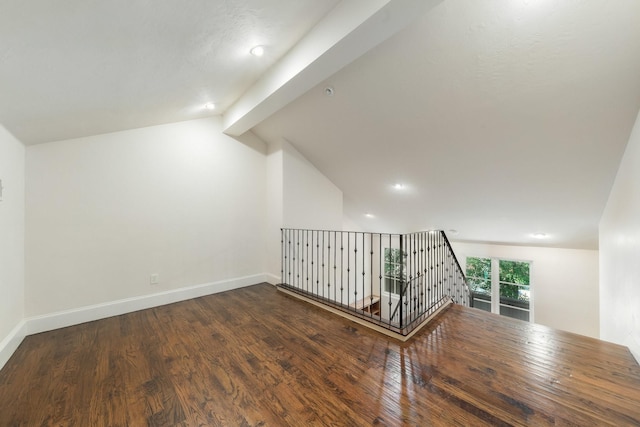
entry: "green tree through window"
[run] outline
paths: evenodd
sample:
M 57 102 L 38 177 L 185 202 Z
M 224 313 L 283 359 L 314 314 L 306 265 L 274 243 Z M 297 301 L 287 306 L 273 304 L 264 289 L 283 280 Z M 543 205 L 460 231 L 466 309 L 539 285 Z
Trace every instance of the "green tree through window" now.
M 523 320 L 530 320 L 530 263 L 525 261 L 504 260 L 493 258 L 467 257 L 466 262 L 466 273 L 468 282 L 473 293 L 473 306 L 483 310 L 498 313 Z
M 403 256 L 401 249 L 389 248 L 385 248 L 384 253 L 384 277 L 385 291 L 396 294 L 400 294 L 401 287 L 405 279 L 405 272 L 406 268 L 405 261 L 406 255 Z
M 529 263 L 527 262 L 501 260 L 499 264 L 500 268 L 500 295 L 506 297 L 519 300 L 528 300 L 529 298 L 528 294 L 529 284 Z
M 467 273 L 466 271 L 467 278 L 472 289 L 476 292 L 491 294 L 491 258 L 481 258 L 469 257 L 467 260 Z

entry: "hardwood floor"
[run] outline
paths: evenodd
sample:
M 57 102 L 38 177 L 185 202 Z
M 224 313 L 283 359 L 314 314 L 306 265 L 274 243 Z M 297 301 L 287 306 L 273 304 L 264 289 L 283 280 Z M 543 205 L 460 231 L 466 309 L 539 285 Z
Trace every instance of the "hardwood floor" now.
M 259 285 L 27 337 L 0 373 L 0 426 L 275 426 L 458 425 L 463 426 L 544 425 L 640 425 L 640 368 L 626 348 L 458 306 L 451 307 L 407 343 L 400 343 L 354 323 L 278 292 L 268 284 Z

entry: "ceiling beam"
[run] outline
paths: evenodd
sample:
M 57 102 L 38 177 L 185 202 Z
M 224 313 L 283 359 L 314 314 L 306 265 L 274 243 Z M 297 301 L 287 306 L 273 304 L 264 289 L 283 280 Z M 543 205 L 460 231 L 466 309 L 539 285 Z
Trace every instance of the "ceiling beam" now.
M 234 136 L 241 135 L 371 49 L 398 32 L 443 0 L 343 0 L 298 43 L 294 48 L 272 67 L 242 96 L 223 114 L 223 127 L 225 133 Z

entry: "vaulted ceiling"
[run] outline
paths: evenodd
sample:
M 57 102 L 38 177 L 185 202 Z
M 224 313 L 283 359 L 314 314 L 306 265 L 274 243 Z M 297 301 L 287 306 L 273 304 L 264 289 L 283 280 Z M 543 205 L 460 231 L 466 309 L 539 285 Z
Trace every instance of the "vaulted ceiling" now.
M 346 214 L 364 229 L 401 232 L 437 228 L 449 230 L 452 239 L 576 248 L 597 248 L 598 223 L 640 104 L 640 2 L 633 0 L 501 0 L 480 2 L 473 0 L 272 0 L 163 2 L 139 1 L 35 1 L 3 0 L 0 8 L 0 122 L 27 145 L 220 114 L 227 133 L 237 137 L 250 130 L 269 144 L 286 138 L 344 192 Z M 267 50 L 261 59 L 248 54 L 249 47 L 260 44 Z M 206 101 L 218 104 L 214 113 L 201 109 Z M 532 233 L 545 233 L 545 239 L 535 240 Z

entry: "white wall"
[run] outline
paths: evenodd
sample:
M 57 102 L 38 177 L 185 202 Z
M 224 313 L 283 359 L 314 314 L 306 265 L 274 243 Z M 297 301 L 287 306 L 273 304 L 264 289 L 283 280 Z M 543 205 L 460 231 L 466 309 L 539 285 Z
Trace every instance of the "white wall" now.
M 464 270 L 467 256 L 478 257 L 491 257 L 531 262 L 531 275 L 534 323 L 597 338 L 599 337 L 598 272 L 598 251 L 499 245 L 451 242 L 454 251 Z
M 206 284 L 229 283 L 246 277 L 261 279 L 266 268 L 264 213 L 266 209 L 265 164 L 266 146 L 261 143 L 243 144 L 221 133 L 221 121 L 216 117 L 27 147 L 26 198 L 26 316 L 35 316 Z M 150 274 L 159 274 L 159 285 L 150 286 Z
M 283 200 L 283 223 L 286 228 L 322 229 L 327 230 L 341 230 L 343 217 L 343 192 L 318 170 L 300 153 L 290 144 L 290 143 L 283 141 L 283 181 L 284 185 Z
M 0 124 L 0 179 L 3 187 L 0 205 L 0 368 L 4 365 L 23 337 L 18 328 L 23 319 L 24 299 L 24 205 L 25 187 L 24 183 L 25 149 L 22 143 L 15 138 Z
M 361 224 L 353 220 L 352 218 L 345 214 L 344 216 L 343 214 L 342 226 L 342 230 L 349 231 L 365 231 Z M 375 233 L 378 230 L 374 230 Z
M 343 218 L 343 197 L 341 191 L 286 140 L 269 146 L 267 158 L 268 217 L 268 253 L 269 275 L 272 281 L 279 282 L 281 266 L 281 247 L 280 228 L 292 228 L 326 230 L 341 230 Z
M 280 230 L 283 226 L 283 193 L 284 189 L 283 174 L 283 155 L 282 144 L 269 145 L 266 162 L 266 169 L 267 173 L 266 180 L 268 198 L 267 201 L 267 237 L 268 241 L 267 246 L 268 269 L 269 279 L 272 284 L 277 284 L 281 282 L 281 232 Z
M 640 362 L 640 113 L 633 129 L 614 184 L 600 223 L 600 306 L 601 318 L 600 333 L 602 339 L 628 346 L 636 358 Z

